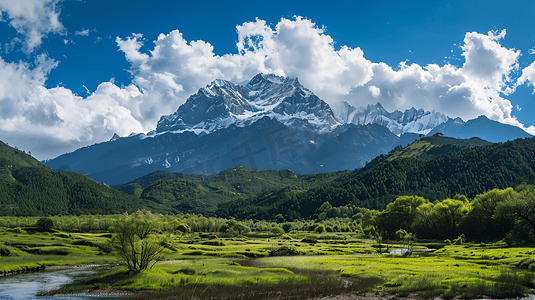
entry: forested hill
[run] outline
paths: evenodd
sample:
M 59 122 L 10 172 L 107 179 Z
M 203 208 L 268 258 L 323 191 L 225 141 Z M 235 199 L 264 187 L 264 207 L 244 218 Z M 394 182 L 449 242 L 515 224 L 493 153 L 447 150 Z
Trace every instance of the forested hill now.
M 43 167 L 44 165 L 34 158 L 27 154 L 23 152 L 11 147 L 0 141 L 0 181 L 7 182 L 13 182 L 12 171 L 9 166 L 34 167 Z
M 111 188 L 104 184 L 99 183 L 79 173 L 63 171 L 56 171 L 44 165 L 25 153 L 0 142 L 0 215 L 34 216 L 43 215 L 90 214 L 107 214 L 129 212 L 135 211 L 144 207 L 141 200 Z
M 306 175 L 299 174 L 289 170 L 259 170 L 246 167 L 237 167 L 219 173 L 215 175 L 198 175 L 186 173 L 174 173 L 162 171 L 155 171 L 125 184 L 112 187 L 146 201 L 152 210 L 169 213 L 192 213 L 213 214 L 220 204 L 249 198 L 261 193 L 286 187 L 292 190 L 304 191 L 313 187 L 318 186 L 347 177 L 352 172 L 344 171 Z
M 438 155 L 445 154 L 451 151 L 456 152 L 466 148 L 480 146 L 487 146 L 492 145 L 492 143 L 481 139 L 477 137 L 473 137 L 469 139 L 458 139 L 444 136 L 439 133 L 436 134 L 428 137 L 422 137 L 406 147 L 396 146 L 388 155 L 380 155 L 373 160 L 364 168 L 361 171 L 369 168 L 385 160 L 391 160 L 403 157 L 417 157 L 424 160 L 427 159 L 433 159 Z
M 397 156 L 392 159 L 379 158 L 369 167 L 355 171 L 344 180 L 336 181 L 301 192 L 286 188 L 263 193 L 252 198 L 232 202 L 221 206 L 215 214 L 224 217 L 263 219 L 281 214 L 287 219 L 307 218 L 315 214 L 323 203 L 328 202 L 334 207 L 350 205 L 368 208 L 383 209 L 399 195 L 415 195 L 422 196 L 432 201 L 440 200 L 460 194 L 471 198 L 478 194 L 496 188 L 505 188 L 515 186 L 523 182 L 535 182 L 535 138 L 527 138 L 485 146 L 464 148 L 431 157 L 425 150 L 422 155 L 400 155 L 405 149 L 398 149 L 390 156 Z

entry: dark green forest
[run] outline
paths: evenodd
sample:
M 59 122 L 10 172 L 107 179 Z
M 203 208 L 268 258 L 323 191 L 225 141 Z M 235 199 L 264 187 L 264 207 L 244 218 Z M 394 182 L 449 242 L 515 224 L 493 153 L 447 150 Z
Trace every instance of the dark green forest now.
M 504 189 L 535 182 L 535 138 L 521 139 L 505 143 L 491 144 L 476 138 L 461 140 L 436 135 L 431 137 L 421 138 L 407 147 L 397 147 L 388 154 L 379 156 L 362 169 L 320 174 L 304 175 L 288 170 L 258 170 L 242 167 L 227 170 L 215 175 L 197 175 L 185 173 L 153 172 L 128 183 L 110 188 L 75 172 L 57 171 L 50 169 L 23 152 L 1 143 L 0 214 L 5 215 L 29 216 L 33 215 L 106 214 L 128 212 L 145 209 L 164 214 L 176 214 L 193 213 L 225 218 L 266 220 L 282 222 L 286 221 L 343 217 L 356 219 L 361 217 L 367 210 L 383 211 L 400 196 L 422 197 L 431 203 L 457 197 L 473 200 L 476 196 L 494 189 Z
M 198 213 L 213 215 L 218 208 L 222 204 L 239 200 L 244 200 L 259 194 L 287 187 L 291 190 L 303 191 L 349 176 L 352 172 L 346 171 L 308 175 L 299 174 L 289 170 L 258 170 L 245 167 L 238 167 L 223 171 L 215 175 L 197 175 L 186 173 L 173 173 L 162 171 L 156 171 L 122 185 L 113 186 L 114 188 L 147 201 L 148 205 L 155 210 L 174 214 L 187 213 Z
M 142 200 L 118 191 L 76 172 L 56 171 L 39 162 L 26 153 L 10 147 L 0 142 L 0 215 L 30 216 L 57 215 L 106 214 L 132 212 L 143 208 Z
M 355 171 L 348 175 L 320 186 L 314 187 L 302 192 L 288 187 L 262 193 L 253 197 L 231 202 L 221 205 L 216 213 L 220 217 L 233 217 L 245 219 L 264 219 L 281 214 L 289 220 L 314 217 L 318 208 L 327 201 L 334 207 L 346 206 L 374 209 L 384 209 L 399 196 L 406 195 L 420 196 L 433 201 L 447 199 L 459 194 L 471 198 L 477 195 L 496 188 L 503 189 L 525 183 L 535 182 L 535 139 L 531 138 L 477 147 L 451 147 L 445 154 L 433 155 L 441 146 L 431 147 L 427 150 L 420 145 L 431 143 L 428 138 L 424 138 L 405 148 L 399 148 L 384 156 L 378 157 L 366 167 Z M 407 152 L 411 148 L 422 148 L 409 155 L 399 155 L 403 151 Z

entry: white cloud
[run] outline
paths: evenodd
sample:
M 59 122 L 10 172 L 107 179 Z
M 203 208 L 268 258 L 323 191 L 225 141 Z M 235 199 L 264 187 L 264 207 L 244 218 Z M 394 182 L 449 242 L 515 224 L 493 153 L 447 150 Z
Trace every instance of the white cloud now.
M 413 107 L 439 111 L 453 117 L 460 117 L 466 120 L 481 115 L 485 115 L 492 119 L 517 126 L 524 127 L 511 115 L 513 106 L 504 96 L 514 91 L 511 81 L 511 73 L 519 67 L 517 61 L 521 51 L 504 48 L 499 44 L 499 40 L 505 37 L 505 30 L 498 32 L 490 31 L 487 35 L 473 32 L 465 34 L 464 43 L 461 47 L 465 61 L 462 67 L 458 67 L 448 64 L 442 66 L 431 64 L 423 67 L 417 64 L 409 64 L 402 62 L 397 70 L 383 63 L 372 64 L 373 78 L 362 87 L 352 89 L 352 98 L 349 102 L 355 105 L 361 105 L 380 102 L 388 109 L 392 110 L 397 109 L 401 110 Z M 370 87 L 380 88 L 381 96 L 377 100 Z
M 491 31 L 486 34 L 471 32 L 466 34 L 461 48 L 465 63 L 459 67 L 447 63 L 441 66 L 434 64 L 423 66 L 402 62 L 397 70 L 383 63 L 373 63 L 366 59 L 360 47 L 354 49 L 344 46 L 337 50 L 331 37 L 325 34 L 325 30 L 309 20 L 297 17 L 293 20 L 283 19 L 273 27 L 267 25 L 265 21 L 257 19 L 237 26 L 238 37 L 237 48 L 239 53 L 220 56 L 214 54 L 212 45 L 203 41 L 186 41 L 178 30 L 158 36 L 154 49 L 145 54 L 139 51 L 144 42 L 142 36 L 138 34 L 125 39 L 117 38 L 117 43 L 132 66 L 135 84 L 142 89 L 143 93 L 159 103 L 150 110 L 170 113 L 201 87 L 217 78 L 240 82 L 248 79 L 260 72 L 298 77 L 302 84 L 311 89 L 320 97 L 331 104 L 344 100 L 357 106 L 380 102 L 388 109 L 406 109 L 414 107 L 440 111 L 454 117 L 459 116 L 466 120 L 483 114 L 492 119 L 522 126 L 511 114 L 513 106 L 504 96 L 514 91 L 511 85 L 511 73 L 518 68 L 519 51 L 502 47 L 499 42 L 506 36 L 506 31 Z M 145 118 L 155 120 L 159 114 Z
M 75 30 L 75 35 L 85 36 L 89 36 L 90 30 L 88 29 L 84 29 L 86 30 L 76 31 Z
M 49 72 L 58 64 L 42 55 L 33 68 L 23 63 L 7 63 L 0 59 L 0 135 L 20 143 L 19 147 L 29 149 L 40 158 L 51 157 L 84 145 L 109 139 L 115 131 L 123 136 L 133 132 L 144 132 L 154 129 L 159 118 L 174 111 L 200 88 L 217 78 L 238 82 L 248 80 L 259 72 L 298 77 L 300 82 L 330 104 L 345 100 L 356 106 L 380 102 L 389 110 L 414 107 L 440 111 L 452 117 L 473 118 L 482 114 L 505 123 L 523 127 L 512 114 L 513 106 L 505 97 L 514 91 L 516 85 L 535 82 L 535 63 L 523 70 L 520 80 L 513 84 L 510 76 L 518 67 L 519 51 L 502 47 L 499 41 L 505 37 L 506 31 L 492 31 L 486 34 L 467 33 L 461 46 L 464 64 L 459 67 L 448 63 L 423 66 L 401 62 L 395 69 L 384 63 L 374 63 L 366 59 L 361 49 L 342 46 L 336 49 L 332 37 L 327 35 L 325 29 L 306 19 L 298 17 L 292 20 L 282 19 L 272 27 L 260 19 L 237 26 L 238 39 L 237 44 L 238 54 L 214 55 L 213 45 L 204 41 L 186 41 L 178 30 L 158 36 L 151 51 L 140 52 L 144 40 L 141 34 L 116 39 L 117 45 L 131 65 L 131 72 L 134 77 L 131 85 L 120 89 L 113 81 L 101 83 L 94 93 L 84 98 L 63 87 L 45 89 L 44 83 Z M 35 149 L 34 143 L 44 143 L 46 139 L 54 141 L 52 147 Z M 535 133 L 534 126 L 526 129 Z
M 529 49 L 528 52 L 530 54 L 535 54 L 535 49 L 531 48 L 533 49 Z
M 370 86 L 368 87 L 371 94 L 373 98 L 379 98 L 377 97 L 381 96 L 381 92 L 380 88 L 379 88 L 375 86 Z
M 522 74 L 517 81 L 515 85 L 515 89 L 518 86 L 525 84 L 534 87 L 533 95 L 534 93 L 535 95 L 535 62 L 534 62 L 522 70 Z
M 43 38 L 49 33 L 61 34 L 65 30 L 59 19 L 60 10 L 56 5 L 61 0 L 18 0 L 14 1 L 4 0 L 0 0 L 0 10 L 3 14 L 5 20 L 9 21 L 9 25 L 15 29 L 19 35 L 24 36 L 24 50 L 27 54 L 33 52 L 35 48 L 40 46 Z
M 361 48 L 353 49 L 345 46 L 335 51 L 332 38 L 324 33 L 325 29 L 317 27 L 312 21 L 298 17 L 293 20 L 282 19 L 272 30 L 263 20 L 257 20 L 237 26 L 238 38 L 237 46 L 239 53 L 220 56 L 214 54 L 212 45 L 203 41 L 186 41 L 177 29 L 168 34 L 161 34 L 155 42 L 154 48 L 147 54 L 139 51 L 144 42 L 142 35 L 135 34 L 127 38 L 116 38 L 118 46 L 132 65 L 131 71 L 135 75 L 134 82 L 152 102 L 142 103 L 148 113 L 143 117 L 154 124 L 162 114 L 168 114 L 174 111 L 191 95 L 211 81 L 218 78 L 239 82 L 250 79 L 259 72 L 298 77 L 302 84 L 313 89 L 318 95 L 331 102 L 350 93 L 352 88 L 362 85 L 371 79 L 373 64 L 364 58 Z
M 41 55 L 33 68 L 24 63 L 8 63 L 0 58 L 0 134 L 5 140 L 14 141 L 16 145 L 23 149 L 31 151 L 40 159 L 51 158 L 61 153 L 92 143 L 108 139 L 114 131 L 124 136 L 132 132 L 142 132 L 151 128 L 145 128 L 132 114 L 132 110 L 136 110 L 136 99 L 142 96 L 138 89 L 132 85 L 121 89 L 109 82 L 101 83 L 95 92 L 85 99 L 76 95 L 68 89 L 61 87 L 46 89 L 44 83 L 49 72 L 58 65 L 55 61 Z M 41 145 L 52 145 L 50 149 Z

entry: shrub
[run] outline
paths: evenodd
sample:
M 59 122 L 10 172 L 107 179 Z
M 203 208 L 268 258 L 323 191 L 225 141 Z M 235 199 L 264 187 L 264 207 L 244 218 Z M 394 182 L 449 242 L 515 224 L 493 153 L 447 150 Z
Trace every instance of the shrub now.
M 19 227 L 16 228 L 14 228 L 13 231 L 14 233 L 21 234 L 25 233 L 27 232 Z
M 99 250 L 107 254 L 111 252 L 114 249 L 110 246 L 112 245 L 106 244 L 99 244 L 96 246 L 100 249 Z
M 293 248 L 285 246 L 272 250 L 269 252 L 269 256 L 276 256 L 295 255 L 300 255 L 301 253 Z
M 54 223 L 52 219 L 45 217 L 41 218 L 36 222 L 36 224 L 37 230 L 41 232 L 47 232 L 51 231 L 54 226 Z
M 12 254 L 10 249 L 8 247 L 4 246 L 0 246 L 0 256 L 10 256 Z
M 191 229 L 189 225 L 185 224 L 181 224 L 177 226 L 176 230 L 182 234 L 186 234 L 191 232 Z
M 317 239 L 311 238 L 303 238 L 305 239 L 301 240 L 301 242 L 306 243 L 314 244 L 318 242 Z
M 530 265 L 534 264 L 535 263 L 535 259 L 531 258 L 526 258 L 521 261 L 518 266 L 521 269 L 529 269 Z
M 282 228 L 278 227 L 274 227 L 269 231 L 275 235 L 280 235 L 284 234 L 284 230 Z
M 282 229 L 287 233 L 288 233 L 292 230 L 292 226 L 293 227 L 291 223 L 286 223 L 282 225 Z

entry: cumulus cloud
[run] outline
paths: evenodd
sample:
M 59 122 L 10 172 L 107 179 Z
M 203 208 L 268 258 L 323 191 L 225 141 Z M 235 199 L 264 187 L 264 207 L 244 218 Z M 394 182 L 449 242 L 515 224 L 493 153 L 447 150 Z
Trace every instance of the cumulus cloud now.
M 220 78 L 238 82 L 249 79 L 258 72 L 272 73 L 299 78 L 301 82 L 331 105 L 343 100 L 357 106 L 380 102 L 388 109 L 406 109 L 414 107 L 440 111 L 450 116 L 471 119 L 483 114 L 492 119 L 522 127 L 512 114 L 513 106 L 506 96 L 515 91 L 510 74 L 517 70 L 520 51 L 502 47 L 499 41 L 505 38 L 506 30 L 491 31 L 486 34 L 467 32 L 461 47 L 464 64 L 460 67 L 447 63 L 443 65 L 432 64 L 425 66 L 403 62 L 395 69 L 384 63 L 373 63 L 365 58 L 362 49 L 343 46 L 337 50 L 331 37 L 325 33 L 325 29 L 306 19 L 296 17 L 292 20 L 282 18 L 273 28 L 260 19 L 237 26 L 238 39 L 237 44 L 238 53 L 219 56 L 214 54 L 212 45 L 203 41 L 186 41 L 178 30 L 159 36 L 153 49 L 148 54 L 139 51 L 144 42 L 143 37 L 139 34 L 123 39 L 117 37 L 117 43 L 132 66 L 135 84 L 161 104 L 157 106 L 166 110 L 178 107 L 187 97 L 212 80 Z M 525 70 L 527 81 L 533 76 Z
M 111 133 L 116 132 L 123 136 L 133 132 L 140 132 L 148 130 L 132 114 L 131 110 L 136 110 L 136 99 L 142 96 L 140 92 L 135 86 L 131 85 L 124 88 L 120 88 L 109 82 L 102 83 L 93 94 L 85 99 L 74 94 L 71 90 L 61 87 L 57 87 L 50 89 L 44 87 L 46 77 L 52 69 L 57 66 L 57 62 L 41 54 L 33 67 L 25 63 L 8 63 L 0 58 L 0 133 L 4 140 L 15 140 L 18 147 L 34 152 L 39 159 L 51 158 L 57 155 L 91 143 L 109 139 Z
M 118 87 L 112 81 L 101 83 L 94 93 L 84 98 L 63 87 L 48 89 L 44 87 L 47 75 L 58 63 L 42 55 L 33 66 L 22 63 L 8 63 L 0 59 L 0 134 L 8 137 L 25 136 L 17 140 L 21 143 L 44 143 L 46 149 L 38 149 L 41 158 L 52 157 L 81 146 L 109 139 L 115 131 L 123 136 L 133 132 L 144 132 L 154 129 L 159 118 L 163 115 L 172 113 L 201 87 L 218 78 L 238 82 L 248 80 L 259 72 L 298 77 L 301 83 L 330 104 L 346 101 L 356 106 L 380 102 L 389 110 L 414 107 L 440 111 L 452 117 L 473 118 L 483 114 L 495 120 L 523 127 L 512 114 L 513 106 L 506 97 L 512 93 L 517 85 L 535 82 L 535 63 L 523 70 L 519 80 L 513 84 L 512 74 L 518 69 L 519 51 L 502 47 L 499 42 L 505 38 L 506 30 L 484 33 L 466 32 L 461 48 L 465 63 L 461 66 L 432 64 L 424 66 L 402 62 L 396 67 L 367 60 L 361 48 L 336 47 L 332 38 L 326 34 L 326 30 L 307 19 L 296 17 L 291 20 L 282 18 L 274 27 L 259 19 L 237 26 L 237 53 L 216 56 L 212 45 L 204 41 L 186 41 L 179 29 L 159 36 L 150 51 L 142 52 L 141 48 L 146 42 L 141 34 L 116 38 L 116 43 L 131 66 L 132 84 L 126 87 Z M 535 127 L 531 126 L 528 131 L 535 134 Z
M 413 107 L 440 111 L 452 117 L 460 117 L 466 120 L 482 115 L 501 122 L 523 127 L 511 113 L 513 108 L 511 102 L 504 97 L 513 92 L 514 88 L 511 77 L 513 71 L 517 70 L 520 51 L 505 48 L 500 45 L 499 41 L 505 37 L 506 31 L 491 31 L 486 34 L 472 32 L 465 35 L 464 42 L 461 47 L 465 61 L 461 68 L 447 63 L 442 66 L 435 64 L 424 66 L 402 62 L 396 70 L 383 63 L 374 63 L 372 68 L 373 76 L 364 86 L 355 88 L 351 91 L 352 97 L 348 97 L 350 103 L 357 105 L 370 104 L 378 101 L 389 110 L 399 109 L 401 110 Z M 381 96 L 377 97 L 376 89 L 381 90 Z
M 180 31 L 176 30 L 168 34 L 161 34 L 155 42 L 154 48 L 148 53 L 139 52 L 145 41 L 141 34 L 134 34 L 130 37 L 116 39 L 118 46 L 132 66 L 131 71 L 134 75 L 134 82 L 152 102 L 143 104 L 148 112 L 144 119 L 155 123 L 162 113 L 168 114 L 172 112 L 190 96 L 208 83 L 218 78 L 238 82 L 250 79 L 259 72 L 276 74 L 299 78 L 302 84 L 312 89 L 319 95 L 331 102 L 350 93 L 352 88 L 361 86 L 371 79 L 373 64 L 364 58 L 362 50 L 358 48 L 353 49 L 345 46 L 338 50 L 334 49 L 334 43 L 331 37 L 325 34 L 325 30 L 309 20 L 297 17 L 293 20 L 283 19 L 273 28 L 269 27 L 264 20 L 257 20 L 237 26 L 238 39 L 237 46 L 239 53 L 220 56 L 214 54 L 212 45 L 204 41 L 186 41 Z
M 535 95 L 535 62 L 534 62 L 522 70 L 522 74 L 515 84 L 515 87 L 525 84 L 527 84 L 533 87 L 534 87 L 533 95 L 534 93 Z
M 5 20 L 9 21 L 9 25 L 15 29 L 19 35 L 23 36 L 24 51 L 27 53 L 33 52 L 35 48 L 40 46 L 43 38 L 49 33 L 63 33 L 65 29 L 59 19 L 60 11 L 57 5 L 60 0 L 27 0 L 7 1 L 0 1 L 0 10 Z

